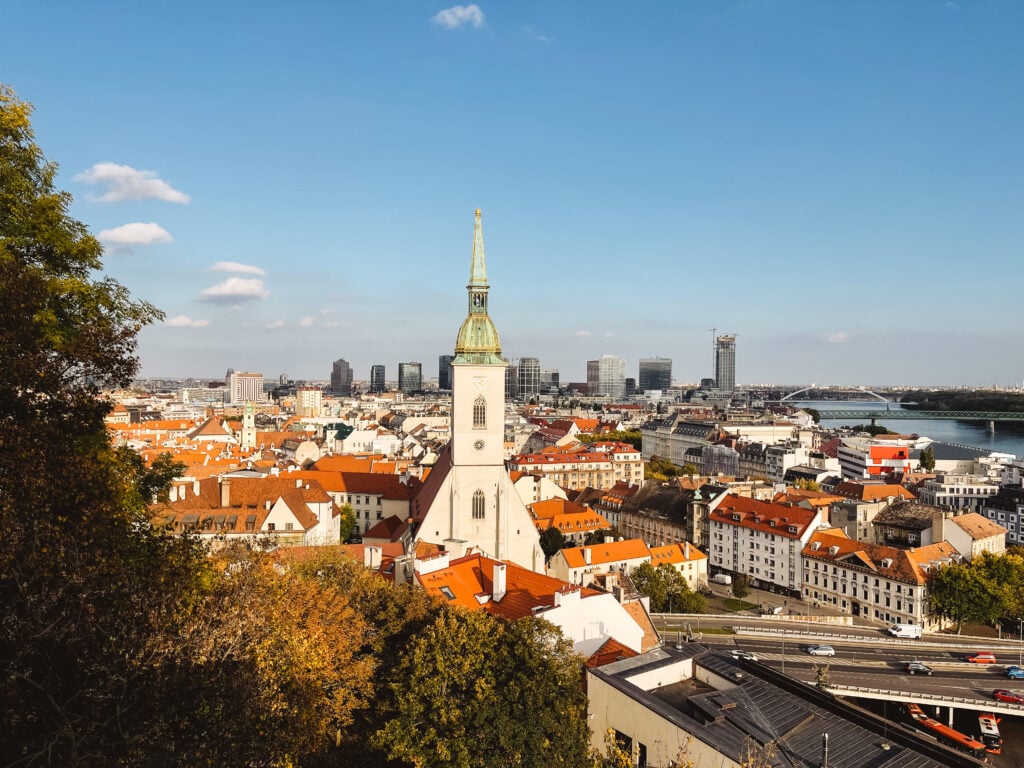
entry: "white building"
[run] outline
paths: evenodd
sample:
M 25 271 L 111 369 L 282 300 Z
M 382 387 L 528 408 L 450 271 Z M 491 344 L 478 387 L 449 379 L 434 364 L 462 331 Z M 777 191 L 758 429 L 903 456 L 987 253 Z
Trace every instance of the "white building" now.
M 488 312 L 488 287 L 480 211 L 476 211 L 467 316 L 459 330 L 452 367 L 451 439 L 414 502 L 415 540 L 437 544 L 456 558 L 471 548 L 499 560 L 508 560 L 531 570 L 542 571 L 545 559 L 539 544 L 538 532 L 505 467 L 505 375 L 508 362 L 501 357 L 501 340 Z
M 229 371 L 226 381 L 227 389 L 226 394 L 227 402 L 231 404 L 241 404 L 247 402 L 262 402 L 264 398 L 263 388 L 264 378 L 262 373 Z

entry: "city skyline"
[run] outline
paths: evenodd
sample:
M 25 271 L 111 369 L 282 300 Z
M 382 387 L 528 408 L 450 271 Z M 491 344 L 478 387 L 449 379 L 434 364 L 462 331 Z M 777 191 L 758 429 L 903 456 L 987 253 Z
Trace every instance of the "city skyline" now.
M 56 183 L 75 197 L 70 210 L 106 244 L 105 272 L 166 313 L 165 322 L 142 330 L 141 376 L 219 378 L 227 367 L 314 380 L 329 378 L 331 361 L 343 356 L 364 380 L 371 365 L 430 360 L 453 351 L 469 243 L 465 224 L 478 206 L 487 220 L 491 305 L 507 359 L 535 357 L 565 382 L 586 380 L 586 362 L 608 354 L 624 358 L 631 377 L 639 358 L 670 357 L 677 382 L 711 377 L 707 327 L 740 336 L 735 383 L 845 382 L 867 385 L 1014 385 L 1024 380 L 1024 366 L 1009 351 L 1024 344 L 1016 299 L 1024 170 L 1024 98 L 1016 76 L 1024 62 L 1014 31 L 1024 26 L 1024 6 L 931 2 L 850 4 L 809 2 L 653 3 L 634 9 L 578 3 L 347 5 L 249 3 L 241 27 L 235 6 L 184 1 L 173 8 L 147 4 L 13 4 L 5 8 L 4 81 L 35 106 L 33 122 L 41 148 L 60 168 Z M 52 56 L 37 56 L 37 29 L 46 29 Z

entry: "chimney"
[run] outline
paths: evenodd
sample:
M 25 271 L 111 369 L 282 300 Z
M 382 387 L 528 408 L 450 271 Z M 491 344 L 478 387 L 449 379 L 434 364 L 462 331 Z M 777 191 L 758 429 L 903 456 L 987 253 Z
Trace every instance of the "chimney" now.
M 585 564 L 590 565 L 592 561 L 591 551 L 591 547 L 584 547 L 582 550 L 584 562 Z
M 605 544 L 609 544 L 614 542 L 614 540 L 615 540 L 613 536 L 604 536 L 603 539 Z
M 193 495 L 198 497 L 200 493 L 200 484 L 199 480 L 194 480 L 192 485 Z
M 269 499 L 265 500 L 265 507 L 268 512 L 271 508 L 271 501 L 272 500 Z
M 690 558 L 690 547 L 689 542 L 684 542 L 683 552 L 684 556 L 684 559 L 688 561 Z
M 303 483 L 302 479 L 300 478 L 295 480 L 295 487 L 297 488 L 301 488 Z
M 492 576 L 492 599 L 496 602 L 500 602 L 506 594 L 506 565 L 503 563 L 495 563 L 493 567 Z
M 382 558 L 382 548 L 378 546 L 365 546 L 363 552 L 364 566 L 373 569 L 377 569 L 380 567 Z
M 220 505 L 222 508 L 226 508 L 230 507 L 230 478 L 221 478 L 220 483 Z

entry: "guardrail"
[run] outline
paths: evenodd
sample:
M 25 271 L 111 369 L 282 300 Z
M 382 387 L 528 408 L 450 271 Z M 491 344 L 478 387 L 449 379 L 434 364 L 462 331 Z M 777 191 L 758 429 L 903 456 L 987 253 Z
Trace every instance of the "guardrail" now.
M 968 708 L 984 711 L 994 710 L 1008 714 L 1024 714 L 1024 705 L 1018 705 L 985 699 L 954 696 L 937 696 L 908 691 L 846 685 L 830 684 L 826 687 L 828 691 L 834 695 L 841 696 L 877 697 L 881 696 L 890 697 L 894 700 L 908 702 L 947 706 L 959 704 Z

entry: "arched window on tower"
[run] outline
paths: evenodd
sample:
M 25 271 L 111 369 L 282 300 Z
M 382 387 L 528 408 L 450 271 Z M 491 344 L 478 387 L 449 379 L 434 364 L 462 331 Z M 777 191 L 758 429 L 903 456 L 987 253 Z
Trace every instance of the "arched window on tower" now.
M 480 520 L 485 518 L 485 496 L 482 490 L 477 489 L 474 494 L 472 501 L 472 518 L 475 519 Z
M 486 429 L 486 401 L 483 396 L 479 396 L 474 400 L 473 411 L 473 429 Z

